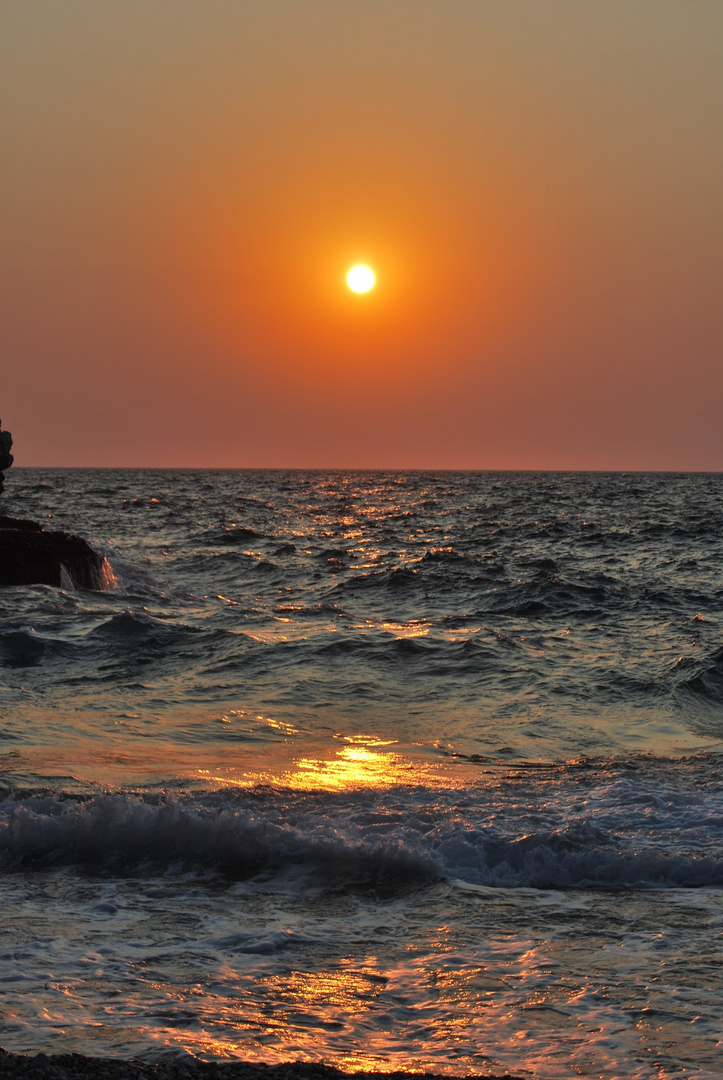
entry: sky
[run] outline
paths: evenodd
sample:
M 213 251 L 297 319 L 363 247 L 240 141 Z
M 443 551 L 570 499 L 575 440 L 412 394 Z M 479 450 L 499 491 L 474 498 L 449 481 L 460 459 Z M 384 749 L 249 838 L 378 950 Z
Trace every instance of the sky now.
M 719 0 L 142 0 L 0 0 L 0 417 L 14 435 L 16 464 L 41 466 L 723 470 L 723 3 Z M 377 273 L 375 289 L 357 296 L 344 284 L 348 268 L 361 261 Z

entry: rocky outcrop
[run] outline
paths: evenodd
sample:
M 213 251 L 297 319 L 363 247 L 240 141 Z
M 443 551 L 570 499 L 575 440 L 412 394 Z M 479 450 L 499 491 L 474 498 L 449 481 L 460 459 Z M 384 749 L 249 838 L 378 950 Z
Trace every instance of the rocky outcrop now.
M 60 531 L 45 530 L 41 525 L 33 521 L 0 515 L 0 587 L 42 584 L 63 588 L 72 587 L 99 590 L 105 586 L 106 560 L 93 550 L 87 542 L 80 537 Z M 12 445 L 13 441 L 10 432 L 2 430 L 0 420 L 0 494 L 4 485 L 3 471 L 13 465 Z
M 97 590 L 103 588 L 103 581 L 105 560 L 82 538 L 60 531 L 46 530 L 37 522 L 0 516 L 0 587 L 42 584 L 65 588 L 72 587 Z
M 13 441 L 10 432 L 1 430 L 1 419 L 0 422 L 0 494 L 4 487 L 4 471 L 12 466 L 14 458 L 10 452 Z

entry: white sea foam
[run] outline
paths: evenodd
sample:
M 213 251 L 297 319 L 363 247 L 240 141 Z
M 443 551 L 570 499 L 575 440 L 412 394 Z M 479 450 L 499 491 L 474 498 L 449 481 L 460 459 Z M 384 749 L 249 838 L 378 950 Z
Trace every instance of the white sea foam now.
M 170 868 L 210 867 L 235 876 L 304 874 L 316 888 L 320 879 L 325 881 L 454 879 L 477 885 L 508 888 L 655 887 L 713 886 L 723 884 L 723 785 L 718 781 L 715 759 L 706 758 L 680 763 L 641 759 L 635 770 L 606 762 L 580 772 L 575 765 L 522 776 L 518 768 L 481 779 L 471 790 L 410 788 L 306 794 L 282 789 L 185 795 L 105 794 L 82 799 L 49 795 L 6 799 L 0 806 L 0 852 L 7 865 L 76 865 L 125 872 L 143 863 Z

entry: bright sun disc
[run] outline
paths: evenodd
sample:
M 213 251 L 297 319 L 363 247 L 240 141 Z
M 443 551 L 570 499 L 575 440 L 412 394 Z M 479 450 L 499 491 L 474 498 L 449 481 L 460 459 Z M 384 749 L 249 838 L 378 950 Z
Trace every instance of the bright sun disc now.
M 365 293 L 372 289 L 375 284 L 375 275 L 371 268 L 362 264 L 357 264 L 348 271 L 346 278 L 347 285 L 355 292 L 360 293 Z

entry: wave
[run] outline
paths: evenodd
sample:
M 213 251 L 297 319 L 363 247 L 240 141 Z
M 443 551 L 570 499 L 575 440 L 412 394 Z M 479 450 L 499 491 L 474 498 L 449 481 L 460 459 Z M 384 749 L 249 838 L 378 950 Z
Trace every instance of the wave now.
M 7 667 L 26 667 L 38 665 L 50 644 L 45 638 L 31 630 L 16 629 L 0 631 L 0 658 Z
M 465 554 L 449 549 L 429 549 L 420 559 L 401 566 L 355 574 L 335 584 L 333 592 L 344 598 L 365 594 L 371 598 L 377 593 L 380 603 L 389 592 L 403 595 L 426 612 L 431 601 L 448 603 L 451 595 L 470 612 L 525 618 L 567 618 L 578 615 L 589 617 L 613 616 L 619 613 L 622 601 L 621 586 L 615 579 L 600 573 L 580 575 L 577 580 L 569 580 L 550 571 L 546 561 L 531 566 L 535 576 L 513 576 L 494 555 Z
M 220 628 L 200 627 L 154 617 L 141 612 L 127 611 L 114 615 L 88 631 L 84 638 L 67 646 L 80 666 L 96 663 L 99 657 L 110 658 L 113 665 L 122 667 L 127 662 L 160 664 L 168 675 L 180 663 L 186 668 L 191 664 L 196 671 L 207 668 L 209 663 L 218 662 L 243 655 L 249 643 L 248 637 L 242 632 Z M 105 668 L 99 673 L 102 678 Z
M 245 543 L 250 540 L 265 538 L 264 534 L 250 527 L 241 526 L 218 527 L 220 528 L 211 529 L 206 533 L 203 539 L 205 544 L 213 546 L 235 545 Z
M 665 849 L 658 840 L 622 835 L 599 824 L 594 813 L 559 827 L 540 826 L 512 834 L 491 823 L 474 822 L 458 803 L 455 813 L 433 812 L 409 794 L 374 804 L 369 794 L 305 797 L 279 789 L 264 788 L 240 795 L 224 791 L 194 796 L 114 794 L 79 797 L 64 795 L 8 796 L 0 806 L 0 864 L 6 868 L 80 866 L 92 872 L 123 873 L 147 870 L 218 872 L 245 880 L 263 874 L 265 880 L 292 878 L 300 889 L 342 886 L 423 883 L 444 879 L 472 886 L 546 889 L 597 888 L 670 888 L 723 886 L 723 851 L 697 841 L 687 849 L 678 844 Z
M 438 876 L 433 866 L 401 844 L 359 841 L 350 843 L 339 836 L 331 821 L 311 836 L 303 826 L 279 823 L 278 812 L 265 813 L 229 805 L 210 805 L 169 797 L 157 802 L 130 795 L 107 795 L 80 801 L 43 797 L 7 803 L 0 809 L 0 860 L 6 867 L 29 866 L 40 867 L 78 866 L 95 871 L 134 871 L 153 868 L 215 870 L 242 879 L 265 873 L 304 869 L 311 884 L 323 867 L 325 881 L 330 883 L 408 879 L 428 879 Z
M 72 659 L 77 647 L 71 641 L 40 633 L 28 626 L 10 626 L 0 624 L 0 665 L 9 668 L 25 668 L 36 667 L 54 658 L 62 658 L 64 662 Z
M 723 705 L 723 646 L 711 654 L 701 663 L 696 664 L 692 661 L 683 659 L 676 664 L 678 668 L 694 667 L 695 673 L 682 681 L 679 688 L 682 692 L 703 703 L 715 706 Z
M 170 621 L 159 620 L 143 613 L 135 613 L 130 610 L 112 616 L 89 632 L 87 638 L 105 640 L 116 643 L 140 640 L 145 643 L 152 642 L 162 643 L 182 639 L 189 635 L 197 635 L 205 632 L 200 628 L 187 626 Z

